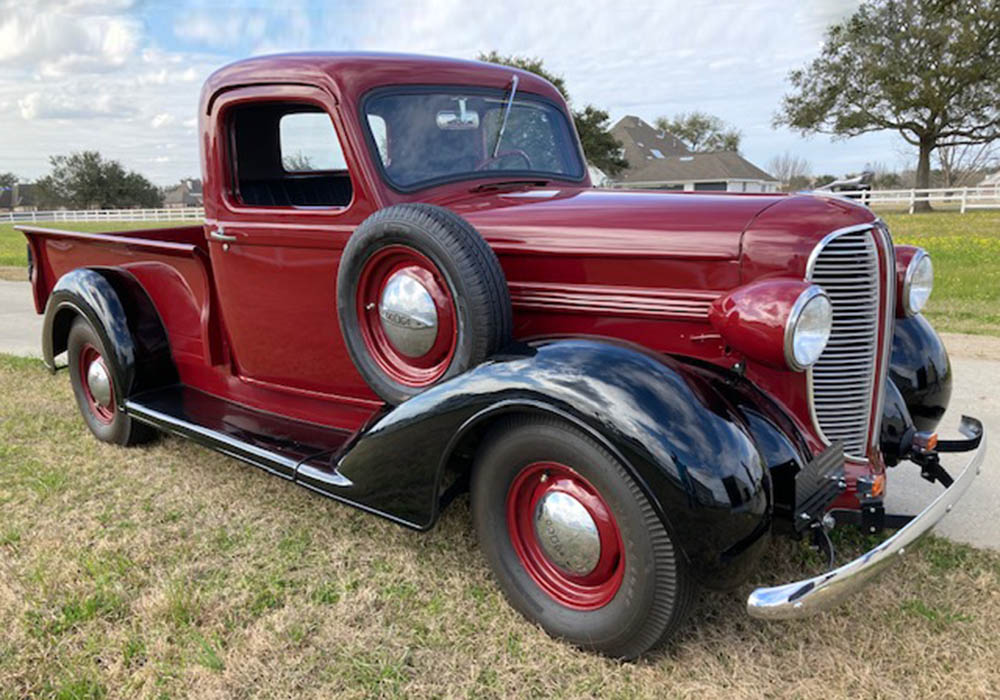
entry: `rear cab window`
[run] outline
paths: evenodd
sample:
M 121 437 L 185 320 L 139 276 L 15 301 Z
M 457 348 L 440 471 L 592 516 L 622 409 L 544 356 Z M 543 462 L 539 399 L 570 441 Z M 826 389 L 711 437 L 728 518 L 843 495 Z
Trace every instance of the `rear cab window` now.
M 306 207 L 347 207 L 353 199 L 353 187 L 341 144 L 329 114 L 320 108 L 309 104 L 283 103 L 262 103 L 233 108 L 229 123 L 231 139 L 232 194 L 237 202 L 249 206 Z

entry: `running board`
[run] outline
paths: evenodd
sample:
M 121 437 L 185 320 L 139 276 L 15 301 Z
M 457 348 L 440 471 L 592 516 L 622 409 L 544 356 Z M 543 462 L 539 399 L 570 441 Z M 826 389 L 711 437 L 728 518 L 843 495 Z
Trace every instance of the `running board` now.
M 182 385 L 176 385 L 142 393 L 125 401 L 125 412 L 138 421 L 194 441 L 216 451 L 258 467 L 283 478 L 325 491 L 349 489 L 353 483 L 335 469 L 336 459 L 347 446 L 353 433 L 293 420 L 248 408 Z

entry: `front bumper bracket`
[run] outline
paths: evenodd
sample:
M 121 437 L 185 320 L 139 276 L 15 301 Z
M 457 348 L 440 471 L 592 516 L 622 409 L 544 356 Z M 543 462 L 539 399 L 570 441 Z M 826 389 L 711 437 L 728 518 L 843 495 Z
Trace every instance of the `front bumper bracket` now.
M 756 588 L 747 599 L 747 613 L 754 618 L 773 620 L 801 618 L 832 607 L 857 591 L 869 580 L 896 561 L 929 532 L 965 493 L 980 470 L 985 457 L 987 439 L 981 421 L 964 415 L 959 428 L 967 440 L 947 443 L 946 451 L 954 451 L 959 444 L 975 451 L 963 470 L 949 487 L 894 535 L 860 557 L 826 573 L 807 579 L 772 587 Z

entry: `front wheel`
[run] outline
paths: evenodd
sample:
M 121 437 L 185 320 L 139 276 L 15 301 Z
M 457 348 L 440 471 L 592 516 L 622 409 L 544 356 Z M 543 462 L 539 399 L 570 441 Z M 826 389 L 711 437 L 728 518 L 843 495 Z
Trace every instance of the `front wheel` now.
M 696 590 L 682 560 L 651 504 L 614 456 L 586 434 L 557 419 L 520 417 L 506 419 L 491 431 L 477 457 L 472 480 L 472 512 L 481 548 L 509 602 L 527 618 L 538 623 L 549 633 L 579 646 L 619 658 L 635 658 L 670 636 L 680 626 L 693 604 Z
M 104 343 L 90 324 L 82 317 L 77 317 L 72 324 L 67 341 L 68 364 L 72 388 L 80 411 L 88 427 L 97 438 L 105 442 L 122 445 L 131 445 L 147 442 L 155 437 L 156 431 L 149 426 L 136 422 L 118 408 L 120 388 L 115 385 L 112 360 Z

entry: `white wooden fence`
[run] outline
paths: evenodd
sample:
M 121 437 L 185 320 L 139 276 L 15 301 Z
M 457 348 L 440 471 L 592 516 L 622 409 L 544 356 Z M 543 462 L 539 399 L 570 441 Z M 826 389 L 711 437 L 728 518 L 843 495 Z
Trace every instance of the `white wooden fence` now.
M 108 221 L 126 222 L 131 221 L 170 221 L 189 220 L 200 221 L 204 219 L 204 207 L 183 207 L 181 208 L 135 209 L 72 210 L 9 212 L 0 212 L 0 222 L 17 223 L 55 222 L 70 221 L 74 222 L 87 221 L 99 222 Z
M 906 208 L 912 213 L 917 202 L 929 202 L 934 206 L 957 209 L 963 213 L 976 209 L 1000 209 L 1000 184 L 984 187 L 884 190 L 874 190 L 859 192 L 841 192 L 828 194 L 849 197 L 868 206 Z M 0 212 L 0 222 L 19 223 L 78 221 L 100 222 L 105 221 L 169 221 L 190 220 L 199 221 L 204 219 L 204 207 L 184 207 L 180 208 L 139 209 L 69 210 L 13 212 Z
M 895 190 L 875 190 L 854 193 L 842 192 L 836 194 L 846 195 L 869 206 L 884 207 L 898 206 L 906 208 L 912 213 L 917 202 L 929 202 L 933 206 L 943 206 L 947 208 L 957 208 L 962 213 L 975 209 L 1000 209 L 1000 184 L 984 187 L 975 187 Z

